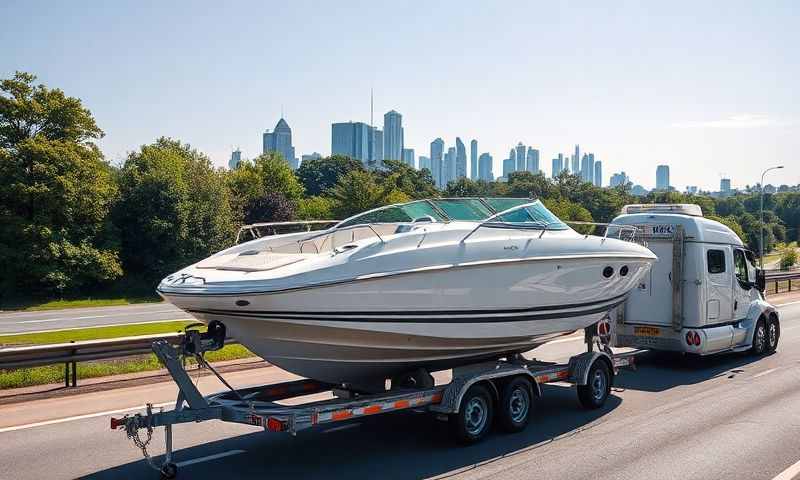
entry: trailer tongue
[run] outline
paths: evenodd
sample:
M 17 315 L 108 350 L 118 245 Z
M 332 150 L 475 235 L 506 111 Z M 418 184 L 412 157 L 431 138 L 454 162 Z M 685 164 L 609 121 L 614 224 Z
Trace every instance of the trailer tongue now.
M 578 399 L 582 406 L 592 409 L 604 406 L 619 367 L 633 366 L 635 352 L 612 356 L 608 344 L 610 326 L 605 319 L 598 328 L 588 328 L 585 337 L 588 351 L 573 357 L 565 365 L 525 359 L 518 355 L 454 369 L 452 380 L 444 385 L 435 385 L 427 372 L 419 372 L 409 377 L 410 383 L 378 394 L 362 394 L 341 385 L 333 385 L 309 379 L 235 390 L 203 359 L 204 352 L 222 348 L 224 337 L 216 325 L 207 332 L 188 330 L 182 343 L 175 347 L 164 341 L 153 342 L 152 349 L 180 389 L 174 410 L 154 412 L 149 403 L 145 412 L 111 419 L 111 429 L 124 429 L 127 435 L 140 450 L 150 466 L 159 471 L 163 478 L 175 478 L 178 466 L 173 462 L 172 428 L 175 424 L 216 420 L 252 425 L 273 432 L 295 433 L 315 426 L 347 421 L 357 418 L 411 409 L 424 410 L 445 418 L 452 424 L 455 437 L 462 443 L 474 443 L 484 438 L 490 430 L 493 417 L 506 431 L 520 431 L 526 427 L 534 406 L 534 398 L 542 395 L 540 385 L 551 382 L 567 382 L 577 385 Z M 230 390 L 204 397 L 195 386 L 183 366 L 184 357 L 195 357 L 200 365 L 210 369 Z M 166 451 L 160 466 L 152 459 L 147 449 L 156 427 L 164 427 Z M 336 397 L 288 406 L 277 402 L 331 391 Z

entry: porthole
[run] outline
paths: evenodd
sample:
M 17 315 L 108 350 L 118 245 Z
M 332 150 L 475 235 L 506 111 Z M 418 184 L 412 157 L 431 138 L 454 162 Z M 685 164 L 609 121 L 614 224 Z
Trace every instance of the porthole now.
M 614 269 L 610 266 L 606 266 L 603 270 L 603 276 L 606 278 L 610 278 L 614 273 Z
M 625 276 L 627 275 L 629 271 L 629 267 L 626 265 L 625 265 L 621 267 L 619 272 L 620 274 L 620 276 Z
M 245 300 L 237 300 L 235 303 L 236 305 L 242 307 L 247 306 L 251 303 L 249 301 Z

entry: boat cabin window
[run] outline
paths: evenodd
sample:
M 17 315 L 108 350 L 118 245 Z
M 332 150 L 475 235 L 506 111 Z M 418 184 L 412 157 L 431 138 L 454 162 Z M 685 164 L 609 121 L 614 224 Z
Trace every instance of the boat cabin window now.
M 435 203 L 447 216 L 453 220 L 462 221 L 480 221 L 485 219 L 492 215 L 490 209 L 478 199 L 436 199 Z
M 535 204 L 530 206 L 501 215 L 498 220 L 502 222 L 513 223 L 522 223 L 538 225 L 545 227 L 549 230 L 564 230 L 568 228 L 567 225 L 562 222 L 540 202 L 538 200 Z
M 723 250 L 712 250 L 707 250 L 708 273 L 713 274 L 725 273 L 725 254 Z
M 747 284 L 749 282 L 748 277 L 748 273 L 747 262 L 745 256 L 744 251 L 740 249 L 735 249 L 733 254 L 734 256 L 734 266 L 736 278 L 743 284 Z

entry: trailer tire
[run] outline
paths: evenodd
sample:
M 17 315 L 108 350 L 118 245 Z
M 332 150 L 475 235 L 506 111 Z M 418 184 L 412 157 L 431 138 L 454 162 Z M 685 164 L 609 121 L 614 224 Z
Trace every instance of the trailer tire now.
M 459 443 L 467 445 L 477 443 L 487 435 L 492 426 L 493 414 L 493 396 L 487 387 L 479 383 L 470 387 L 461 399 L 458 413 L 450 415 L 449 420 L 454 436 Z
M 596 409 L 602 407 L 610 394 L 612 379 L 610 368 L 605 360 L 599 358 L 592 363 L 587 376 L 587 385 L 577 385 L 578 398 L 581 406 L 587 409 Z
M 178 468 L 176 464 L 171 462 L 162 466 L 161 471 L 160 469 L 161 474 L 161 478 L 169 480 L 176 478 L 177 474 Z
M 752 343 L 750 353 L 757 356 L 763 355 L 767 350 L 767 333 L 766 324 L 763 317 L 757 321 L 753 335 Z
M 526 428 L 533 408 L 534 399 L 532 393 L 532 386 L 530 380 L 524 377 L 516 377 L 507 382 L 503 388 L 500 397 L 500 404 L 498 412 L 498 420 L 500 428 L 504 431 L 510 433 L 520 432 Z
M 770 315 L 766 325 L 766 340 L 767 338 L 766 350 L 768 353 L 772 353 L 776 351 L 778 344 L 780 336 L 780 323 L 778 318 L 774 315 Z

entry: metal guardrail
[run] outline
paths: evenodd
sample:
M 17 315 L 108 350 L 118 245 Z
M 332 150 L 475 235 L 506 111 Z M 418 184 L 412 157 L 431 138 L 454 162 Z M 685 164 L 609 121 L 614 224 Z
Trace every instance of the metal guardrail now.
M 780 287 L 781 283 L 787 282 L 788 286 L 786 292 L 791 292 L 793 288 L 793 281 L 800 280 L 800 270 L 767 270 L 765 273 L 766 284 L 774 283 L 774 294 L 782 293 L 784 292 L 780 292 Z
M 0 348 L 0 369 L 14 369 L 48 365 L 65 364 L 65 386 L 77 386 L 77 363 L 152 353 L 152 343 L 158 340 L 164 340 L 172 344 L 179 344 L 184 338 L 184 333 L 169 333 L 115 338 L 43 345 L 19 346 Z M 229 337 L 224 343 L 229 344 L 239 342 Z

